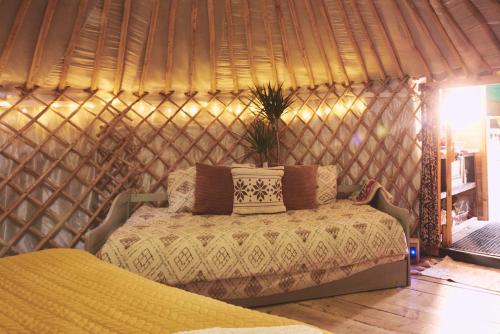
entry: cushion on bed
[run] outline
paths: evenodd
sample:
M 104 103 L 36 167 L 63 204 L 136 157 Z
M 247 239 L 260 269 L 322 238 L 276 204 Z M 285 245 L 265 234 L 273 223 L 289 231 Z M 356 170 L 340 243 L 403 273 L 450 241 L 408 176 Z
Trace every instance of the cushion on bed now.
M 302 165 L 298 165 L 294 166 L 284 166 L 283 187 L 283 193 L 284 203 L 287 210 L 315 209 L 318 205 L 316 197 L 317 187 L 317 175 L 318 165 L 310 165 L 306 166 Z
M 337 189 L 337 165 L 327 165 L 325 166 L 319 166 L 317 170 L 317 191 L 316 196 L 318 205 L 322 205 L 334 203 L 336 201 Z
M 192 212 L 194 206 L 196 175 L 196 171 L 195 167 L 188 167 L 190 168 L 170 172 L 168 176 L 167 195 L 169 204 L 168 211 L 172 213 L 183 212 Z
M 203 164 L 196 164 L 196 175 L 195 198 L 193 213 L 198 214 L 231 214 L 233 209 L 233 183 L 231 171 L 231 168 L 226 166 L 214 166 Z
M 245 215 L 250 214 L 273 213 L 286 212 L 283 200 L 282 187 L 283 167 L 282 167 L 264 168 L 232 168 L 231 173 L 232 173 L 234 188 L 233 213 Z

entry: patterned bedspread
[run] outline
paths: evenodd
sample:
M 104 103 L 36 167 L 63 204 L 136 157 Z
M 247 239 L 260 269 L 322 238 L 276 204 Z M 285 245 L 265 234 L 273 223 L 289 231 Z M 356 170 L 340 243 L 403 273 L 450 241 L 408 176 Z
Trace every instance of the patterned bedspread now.
M 147 206 L 140 207 L 125 224 L 114 232 L 98 254 L 103 260 L 158 282 L 220 299 L 234 299 L 268 295 L 306 288 L 340 279 L 380 264 L 398 261 L 404 258 L 407 253 L 406 241 L 402 227 L 394 218 L 367 205 L 357 206 L 346 199 L 314 210 L 289 211 L 285 213 L 247 216 L 205 216 L 188 214 L 168 213 L 166 208 L 154 208 Z

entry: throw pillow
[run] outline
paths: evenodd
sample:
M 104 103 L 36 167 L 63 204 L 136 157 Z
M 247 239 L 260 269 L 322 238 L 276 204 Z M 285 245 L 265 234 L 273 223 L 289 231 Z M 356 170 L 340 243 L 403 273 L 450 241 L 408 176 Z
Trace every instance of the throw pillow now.
M 232 168 L 231 173 L 232 173 L 234 188 L 233 213 L 242 215 L 253 214 L 277 213 L 286 211 L 283 201 L 282 186 L 283 166 L 272 168 Z
M 317 190 L 317 178 L 318 166 L 315 165 L 309 166 L 296 165 L 298 166 L 284 166 L 283 187 L 283 193 L 284 203 L 287 210 L 291 210 L 312 209 L 317 208 L 318 205 L 316 196 Z
M 195 197 L 193 213 L 200 214 L 231 214 L 233 207 L 233 181 L 230 167 L 224 166 L 214 166 L 196 163 L 196 174 Z
M 327 165 L 325 166 L 319 166 L 317 172 L 317 190 L 316 197 L 318 205 L 322 205 L 334 203 L 336 201 L 337 191 L 337 165 Z
M 167 181 L 167 195 L 169 204 L 168 211 L 172 213 L 183 212 L 192 212 L 194 205 L 195 188 L 196 178 L 196 171 L 195 167 L 190 167 L 183 170 L 176 170 L 169 173 Z

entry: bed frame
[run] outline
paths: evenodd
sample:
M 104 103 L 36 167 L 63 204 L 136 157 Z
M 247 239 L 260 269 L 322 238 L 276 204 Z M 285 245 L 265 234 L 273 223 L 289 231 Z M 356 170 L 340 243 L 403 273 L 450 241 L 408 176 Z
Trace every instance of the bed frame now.
M 252 307 L 318 298 L 382 289 L 408 286 L 410 282 L 410 262 L 408 254 L 403 260 L 374 267 L 339 280 L 313 287 L 274 295 L 241 299 L 227 300 L 227 302 L 241 306 Z M 167 201 L 166 193 L 144 194 L 136 194 L 126 191 L 118 195 L 113 202 L 106 218 L 98 227 L 87 232 L 84 238 L 86 250 L 94 254 L 100 249 L 112 232 L 124 224 L 131 214 L 131 204 L 135 203 L 156 202 L 163 202 Z M 374 198 L 370 203 L 371 206 L 396 218 L 403 228 L 408 244 L 410 227 L 413 223 L 413 219 L 408 211 L 398 207 L 387 201 L 378 191 Z M 338 194 L 348 195 L 361 188 L 355 185 L 341 185 L 338 190 Z

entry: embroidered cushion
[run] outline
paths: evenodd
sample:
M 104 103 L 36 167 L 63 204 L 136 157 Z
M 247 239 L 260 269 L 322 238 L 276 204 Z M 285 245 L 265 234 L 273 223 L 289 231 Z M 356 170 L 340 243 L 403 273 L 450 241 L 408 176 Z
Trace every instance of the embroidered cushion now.
M 251 214 L 276 213 L 286 211 L 283 200 L 282 189 L 283 166 L 271 168 L 232 168 L 231 173 L 232 173 L 234 188 L 233 213 L 242 215 Z
M 284 175 L 282 180 L 283 186 L 283 193 L 284 203 L 287 210 L 313 209 L 318 207 L 316 195 L 317 191 L 317 177 L 318 165 L 312 165 L 306 166 L 300 165 L 294 166 L 284 166 Z
M 193 213 L 198 214 L 231 214 L 233 207 L 233 183 L 231 171 L 231 168 L 226 166 L 214 166 L 202 164 L 196 164 L 196 174 L 195 197 L 194 208 Z
M 183 212 L 193 212 L 195 193 L 196 175 L 196 171 L 195 167 L 190 167 L 183 170 L 176 170 L 170 173 L 169 172 L 167 183 L 168 184 L 167 191 L 168 200 L 169 204 L 168 211 L 172 213 Z
M 337 189 L 337 165 L 327 165 L 325 166 L 319 166 L 317 172 L 317 188 L 316 197 L 318 205 L 322 205 L 334 203 L 336 201 Z

